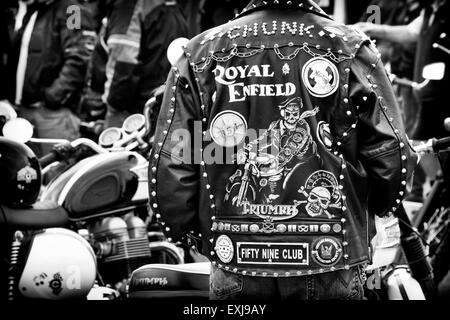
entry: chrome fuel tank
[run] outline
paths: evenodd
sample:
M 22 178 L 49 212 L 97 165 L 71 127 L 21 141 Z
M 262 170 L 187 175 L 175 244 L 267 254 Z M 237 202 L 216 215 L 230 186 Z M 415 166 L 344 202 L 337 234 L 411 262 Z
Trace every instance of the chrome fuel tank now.
M 78 220 L 93 217 L 106 211 L 112 211 L 129 206 L 137 202 L 146 202 L 146 197 L 136 197 L 137 190 L 142 188 L 142 178 L 132 169 L 146 164 L 146 160 L 137 153 L 124 151 L 101 154 L 90 157 L 81 161 L 52 181 L 43 192 L 41 199 L 54 201 L 65 208 L 69 214 L 70 220 Z

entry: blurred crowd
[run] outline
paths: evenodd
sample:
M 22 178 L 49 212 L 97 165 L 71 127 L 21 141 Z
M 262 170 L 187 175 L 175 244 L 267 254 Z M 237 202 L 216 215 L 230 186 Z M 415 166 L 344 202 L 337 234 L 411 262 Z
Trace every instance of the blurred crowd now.
M 80 122 L 103 121 L 104 127 L 119 126 L 129 113 L 142 112 L 145 103 L 156 89 L 165 82 L 170 66 L 165 51 L 174 39 L 181 37 L 191 38 L 203 31 L 228 21 L 244 8 L 248 1 L 240 0 L 5 0 L 1 0 L 0 11 L 1 62 L 0 67 L 0 99 L 12 104 L 19 115 L 26 118 L 35 126 L 35 137 L 73 139 L 80 135 Z M 315 0 L 319 5 L 339 22 L 353 25 L 375 40 L 389 72 L 395 76 L 423 83 L 422 69 L 432 62 L 449 62 L 450 54 L 436 48 L 435 42 L 449 48 L 449 0 L 358 0 Z M 413 139 L 427 139 L 447 135 L 442 124 L 444 119 L 450 115 L 446 89 L 450 83 L 447 71 L 441 81 L 431 81 L 422 91 L 412 86 L 396 86 L 408 135 Z M 35 152 L 39 155 L 46 153 L 49 147 L 35 146 Z

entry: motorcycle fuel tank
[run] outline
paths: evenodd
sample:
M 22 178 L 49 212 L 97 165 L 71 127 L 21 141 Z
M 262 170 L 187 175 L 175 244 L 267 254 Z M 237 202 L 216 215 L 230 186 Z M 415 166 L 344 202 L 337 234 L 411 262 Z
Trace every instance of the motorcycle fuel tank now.
M 136 174 L 130 170 L 143 160 L 138 154 L 131 152 L 112 152 L 93 156 L 83 160 L 62 174 L 48 185 L 42 196 L 42 200 L 52 200 L 57 202 L 66 209 L 69 214 L 69 218 L 73 220 L 78 220 L 93 216 L 104 211 L 122 207 L 129 205 L 138 188 L 138 178 Z

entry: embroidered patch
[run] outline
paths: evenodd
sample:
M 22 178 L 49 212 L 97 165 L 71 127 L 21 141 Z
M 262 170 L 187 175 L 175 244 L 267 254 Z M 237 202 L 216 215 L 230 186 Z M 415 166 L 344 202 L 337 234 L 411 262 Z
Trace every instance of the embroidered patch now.
M 334 218 L 334 215 L 329 211 L 332 209 L 340 209 L 341 205 L 339 202 L 341 198 L 341 194 L 336 177 L 331 172 L 320 170 L 313 173 L 307 180 L 305 186 L 300 188 L 298 192 L 303 195 L 308 199 L 305 201 L 297 201 L 297 204 L 305 203 L 305 209 L 308 215 L 312 217 L 319 217 L 325 215 L 329 218 Z
M 213 120 L 211 125 L 210 132 L 212 138 L 219 146 L 226 147 L 233 147 L 237 145 L 242 142 L 245 137 L 247 130 L 247 123 L 244 117 L 240 114 L 236 112 L 232 111 L 223 111 L 217 115 Z
M 17 174 L 17 181 L 24 181 L 25 183 L 30 184 L 33 180 L 37 180 L 37 171 L 32 168 L 28 166 L 27 166 L 18 171 Z
M 237 262 L 240 264 L 258 264 L 262 265 L 266 264 L 273 265 L 300 265 L 309 266 L 309 243 L 264 243 L 242 242 L 237 242 Z
M 216 240 L 216 244 L 214 249 L 219 259 L 224 263 L 229 263 L 232 261 L 234 253 L 234 249 L 232 241 L 229 237 L 225 235 L 222 235 Z
M 233 205 L 240 207 L 246 202 L 273 205 L 283 204 L 281 196 L 287 185 L 290 178 L 296 170 L 301 170 L 301 166 L 311 160 L 319 158 L 316 143 L 312 136 L 310 127 L 307 121 L 308 118 L 315 117 L 319 111 L 318 107 L 312 110 L 304 110 L 303 100 L 299 97 L 286 100 L 278 105 L 280 118 L 272 122 L 266 130 L 255 140 L 246 145 L 245 149 L 249 150 L 248 155 L 238 152 L 236 157 L 248 170 L 236 172 L 227 187 L 226 199 L 231 201 Z
M 322 121 L 318 123 L 317 132 L 317 137 L 322 144 L 329 150 L 331 150 L 333 145 L 333 138 L 330 131 L 329 124 L 323 121 Z
M 319 239 L 313 244 L 312 255 L 313 259 L 319 264 L 323 266 L 331 266 L 337 263 L 341 259 L 343 250 L 341 244 L 335 238 L 324 237 Z
M 321 98 L 329 96 L 337 90 L 339 82 L 339 74 L 336 66 L 328 60 L 319 56 L 308 61 L 304 66 L 302 72 L 302 78 L 305 85 L 311 95 Z
M 265 220 L 267 219 L 271 219 L 275 221 L 291 219 L 297 215 L 299 211 L 297 209 L 295 205 L 281 205 L 259 204 L 252 204 L 245 200 L 242 204 L 242 215 L 255 215 Z

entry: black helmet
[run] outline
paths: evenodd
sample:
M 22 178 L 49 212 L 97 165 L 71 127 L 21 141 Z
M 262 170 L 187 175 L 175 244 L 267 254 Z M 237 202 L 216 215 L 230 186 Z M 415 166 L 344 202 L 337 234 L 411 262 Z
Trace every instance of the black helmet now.
M 32 205 L 38 197 L 41 185 L 41 171 L 39 163 L 34 153 L 29 147 L 24 144 L 19 143 L 0 136 L 0 204 L 12 207 L 23 207 Z

